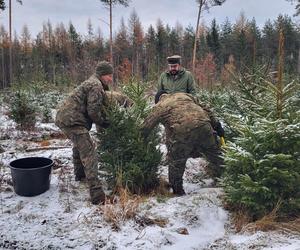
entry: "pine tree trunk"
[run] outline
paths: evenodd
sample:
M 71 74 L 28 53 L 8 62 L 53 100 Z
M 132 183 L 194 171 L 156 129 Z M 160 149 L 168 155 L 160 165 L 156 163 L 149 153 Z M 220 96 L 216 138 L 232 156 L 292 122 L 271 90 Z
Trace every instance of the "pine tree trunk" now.
M 54 62 L 53 65 L 53 84 L 56 85 L 56 66 Z
M 3 90 L 6 86 L 5 75 L 5 67 L 4 58 L 4 54 L 3 41 L 2 43 L 2 50 L 0 51 L 2 51 L 1 55 L 2 53 L 1 58 L 2 56 L 1 60 L 2 58 L 1 62 L 2 66 L 1 64 L 2 68 L 2 88 Z
M 193 74 L 195 71 L 196 56 L 197 44 L 199 29 L 199 25 L 201 13 L 203 4 L 205 3 L 205 0 L 200 0 L 199 7 L 198 15 L 197 20 L 196 31 L 195 35 L 193 51 L 192 68 Z
M 8 85 L 11 84 L 12 84 L 13 80 L 12 62 L 12 5 L 11 0 L 9 0 L 9 69 L 10 77 Z
M 256 59 L 257 49 L 256 39 L 254 37 L 253 42 L 253 61 L 252 59 L 253 67 L 254 67 L 256 63 Z
M 137 49 L 136 58 L 136 73 L 138 80 L 140 76 L 139 63 L 139 53 Z
M 300 74 L 300 49 L 299 47 L 298 56 L 298 62 L 297 69 L 297 73 Z
M 279 42 L 279 56 L 278 75 L 277 94 L 277 116 L 280 120 L 282 118 L 283 100 L 283 77 L 284 59 L 284 36 L 282 28 L 280 31 Z
M 113 63 L 113 50 L 112 41 L 113 43 L 112 38 L 112 0 L 111 0 L 109 4 L 110 6 L 109 5 L 110 9 L 110 62 Z

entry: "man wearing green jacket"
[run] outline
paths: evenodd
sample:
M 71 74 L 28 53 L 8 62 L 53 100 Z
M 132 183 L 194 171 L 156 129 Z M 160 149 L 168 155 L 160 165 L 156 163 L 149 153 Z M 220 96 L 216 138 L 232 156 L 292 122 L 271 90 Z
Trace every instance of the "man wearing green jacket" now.
M 184 93 L 195 94 L 195 82 L 193 77 L 192 74 L 181 66 L 181 57 L 178 55 L 174 55 L 167 58 L 168 66 L 168 70 L 162 73 L 159 79 L 158 84 L 158 92 L 164 91 L 165 92 L 169 94 L 172 93 L 182 92 Z

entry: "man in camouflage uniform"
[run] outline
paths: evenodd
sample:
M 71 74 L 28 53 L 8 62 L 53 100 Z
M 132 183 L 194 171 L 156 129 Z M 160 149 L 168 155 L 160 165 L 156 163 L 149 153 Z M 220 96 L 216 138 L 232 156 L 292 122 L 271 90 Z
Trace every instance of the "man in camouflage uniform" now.
M 97 157 L 95 146 L 89 132 L 93 123 L 100 127 L 107 127 L 104 110 L 105 106 L 105 91 L 112 82 L 113 67 L 107 62 L 103 61 L 96 66 L 96 72 L 73 91 L 70 96 L 66 98 L 59 108 L 57 114 L 55 123 L 73 143 L 73 157 L 75 180 L 80 180 L 86 177 L 89 188 L 91 201 L 94 204 L 104 203 L 105 197 L 100 180 L 98 178 L 98 166 Z
M 182 178 L 184 173 L 186 161 L 190 157 L 199 157 L 203 154 L 209 162 L 208 170 L 213 178 L 221 176 L 221 166 L 223 162 L 221 155 L 220 147 L 217 145 L 209 116 L 205 111 L 195 100 L 193 96 L 185 93 L 176 93 L 172 94 L 162 94 L 159 101 L 145 120 L 143 124 L 143 133 L 146 137 L 150 132 L 158 123 L 162 123 L 164 125 L 166 132 L 168 154 L 167 154 L 169 166 L 169 181 L 174 193 L 175 194 L 181 195 L 185 194 L 183 187 L 183 182 Z
M 162 91 L 163 91 L 169 94 L 170 93 L 174 93 L 181 92 L 186 93 L 195 94 L 195 82 L 193 77 L 191 73 L 182 67 L 181 66 L 181 57 L 177 55 L 172 56 L 167 58 L 168 66 L 168 70 L 162 73 L 158 81 L 158 93 Z

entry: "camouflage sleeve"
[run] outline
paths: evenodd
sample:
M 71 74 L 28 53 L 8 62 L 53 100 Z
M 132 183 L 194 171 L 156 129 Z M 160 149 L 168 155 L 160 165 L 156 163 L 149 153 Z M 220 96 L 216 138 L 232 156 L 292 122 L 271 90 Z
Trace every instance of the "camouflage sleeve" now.
M 209 105 L 206 104 L 199 101 L 198 102 L 200 107 L 206 112 L 209 117 L 211 125 L 214 130 L 216 129 L 217 125 L 219 122 L 217 118 L 215 116 L 212 110 L 209 106 Z
M 102 86 L 97 84 L 98 85 L 94 85 L 89 91 L 87 97 L 87 111 L 89 116 L 96 125 L 100 125 L 100 127 L 104 120 L 103 115 L 103 98 L 104 94 Z
M 192 75 L 191 73 L 188 79 L 187 88 L 187 93 L 189 93 L 193 95 L 195 95 L 196 94 L 196 90 L 195 86 L 196 86 L 194 78 Z
M 107 97 L 110 102 L 115 101 L 119 104 L 118 105 L 125 107 L 129 107 L 133 105 L 133 101 L 126 95 L 122 93 L 114 91 L 105 91 Z
M 160 104 L 161 103 L 159 103 L 155 105 L 149 115 L 147 116 L 142 125 L 142 133 L 144 137 L 146 137 L 150 134 L 151 130 L 163 120 L 164 116 L 164 112 Z
M 210 120 L 210 123 L 214 130 L 218 125 L 219 121 L 214 114 L 211 108 L 208 104 L 201 102 L 199 98 L 195 96 L 193 96 L 194 98 L 195 103 L 201 107 L 206 113 L 208 116 Z
M 126 95 L 122 93 L 118 93 L 118 98 L 117 98 L 119 105 L 120 105 L 126 108 L 126 107 L 130 107 L 134 104 L 133 100 L 132 100 Z
M 157 92 L 164 90 L 164 87 L 162 81 L 163 81 L 162 77 L 163 79 L 163 74 L 161 74 L 159 78 L 157 88 Z

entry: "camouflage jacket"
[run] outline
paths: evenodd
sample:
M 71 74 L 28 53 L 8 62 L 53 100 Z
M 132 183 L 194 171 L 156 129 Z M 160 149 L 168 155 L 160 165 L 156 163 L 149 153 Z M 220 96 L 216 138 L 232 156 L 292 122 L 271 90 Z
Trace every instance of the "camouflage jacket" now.
M 181 92 L 186 93 L 195 94 L 196 90 L 195 89 L 195 82 L 193 77 L 191 73 L 183 68 L 175 75 L 173 75 L 168 71 L 163 72 L 160 77 L 158 83 L 158 91 L 162 91 L 162 90 L 166 91 L 167 94 L 172 93 Z
M 130 98 L 124 94 L 120 92 L 114 91 L 105 91 L 106 96 L 105 101 L 105 105 L 109 105 L 112 102 L 116 102 L 117 104 L 126 108 L 127 107 L 129 107 L 133 105 L 133 102 Z
M 82 126 L 90 130 L 93 122 L 100 127 L 105 119 L 104 104 L 104 99 L 105 93 L 103 85 L 94 73 L 90 78 L 85 81 L 72 92 L 69 97 L 67 97 L 58 109 L 55 124 L 59 127 L 67 127 Z
M 162 96 L 160 101 L 154 106 L 151 112 L 147 117 L 144 122 L 142 128 L 144 136 L 147 136 L 150 132 L 158 123 L 162 123 L 166 130 L 167 139 L 168 138 L 180 139 L 185 137 L 187 133 L 194 129 L 202 126 L 205 124 L 210 123 L 210 120 L 207 114 L 197 103 L 193 96 L 185 93 L 175 93 L 173 94 L 168 94 Z

